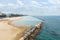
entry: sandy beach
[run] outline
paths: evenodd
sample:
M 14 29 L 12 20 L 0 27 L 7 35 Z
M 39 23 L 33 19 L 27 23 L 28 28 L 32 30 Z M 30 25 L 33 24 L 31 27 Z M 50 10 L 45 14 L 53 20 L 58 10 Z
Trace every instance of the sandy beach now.
M 30 38 L 28 39 L 29 40 L 31 39 L 31 35 L 36 35 L 37 32 L 38 32 L 39 29 L 40 29 L 40 26 L 41 26 L 41 22 L 40 22 L 41 21 L 33 17 L 27 16 L 26 17 L 24 16 L 23 17 L 11 17 L 11 18 L 2 18 L 2 19 L 0 19 L 0 40 L 27 40 L 27 38 Z M 21 24 L 19 24 L 19 26 L 15 24 L 12 24 L 13 21 L 18 21 L 18 22 L 15 22 L 15 23 L 18 23 L 18 22 L 21 23 Z M 20 22 L 18 20 L 20 20 Z M 26 23 L 24 23 L 25 21 Z M 32 22 L 32 24 L 30 22 Z M 23 23 L 23 25 L 21 25 Z M 32 25 L 33 23 L 34 25 Z M 34 36 L 32 36 L 33 38 Z M 38 30 L 36 31 L 36 30 Z M 31 20 L 32 19 L 32 20 Z M 37 21 L 36 20 L 37 20 Z M 33 22 L 32 21 L 33 21 Z M 36 21 L 36 22 L 35 21 Z M 35 24 L 34 23 L 35 23 Z M 31 33 L 32 33 L 32 34 Z M 35 33 L 35 34 L 34 33 Z
M 24 33 L 27 28 L 28 27 L 24 25 L 19 27 L 16 27 L 12 25 L 10 25 L 10 22 L 14 20 L 21 19 L 23 17 L 15 17 L 11 18 L 6 18 L 0 19 L 0 40 L 18 40 L 22 37 Z

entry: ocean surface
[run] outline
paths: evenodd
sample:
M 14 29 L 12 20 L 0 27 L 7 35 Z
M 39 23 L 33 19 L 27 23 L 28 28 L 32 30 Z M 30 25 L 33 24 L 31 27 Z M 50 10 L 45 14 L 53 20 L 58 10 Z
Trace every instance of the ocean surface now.
M 37 18 L 43 20 L 43 23 L 41 28 L 39 32 L 35 37 L 34 40 L 60 40 L 60 16 L 34 16 Z

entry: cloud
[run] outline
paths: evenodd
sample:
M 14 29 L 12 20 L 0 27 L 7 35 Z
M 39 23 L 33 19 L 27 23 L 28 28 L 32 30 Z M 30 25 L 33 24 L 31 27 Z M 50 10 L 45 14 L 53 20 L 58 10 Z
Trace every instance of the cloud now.
M 40 2 L 43 4 L 49 4 L 46 2 Z
M 9 8 L 15 8 L 16 6 L 16 5 L 12 3 L 8 3 L 6 6 Z
M 49 3 L 56 4 L 60 4 L 60 0 L 48 0 Z
M 10 6 L 14 6 L 16 4 L 9 3 L 6 5 Z
M 1 8 L 4 8 L 4 9 L 2 9 L 4 11 L 4 10 L 7 10 L 8 12 L 11 12 L 11 11 L 17 13 L 18 12 L 24 13 L 29 15 L 52 15 L 52 14 L 57 14 L 57 13 L 60 13 L 60 9 L 59 9 L 60 8 L 60 1 L 59 0 L 48 0 L 47 2 L 38 2 L 38 1 L 32 1 L 32 0 L 29 0 L 29 1 L 25 0 L 25 2 L 21 0 L 17 0 L 16 3 L 8 3 L 8 4 L 2 4 L 2 3 L 0 3 L 0 10 L 1 10 Z M 12 9 L 10 10 L 10 8 Z M 53 4 L 53 5 L 52 4 Z M 6 7 L 6 8 L 5 8 Z M 28 13 L 29 13 L 29 14 Z
M 14 3 L 10 3 L 4 4 L 0 3 L 0 8 L 4 8 L 4 7 L 8 8 L 15 9 L 22 7 L 24 4 L 22 1 L 18 0 L 17 1 L 14 5 Z
M 18 0 L 17 1 L 17 3 L 21 6 L 25 5 L 24 4 L 22 1 Z
M 32 1 L 32 6 L 37 7 L 39 7 L 43 5 L 41 4 L 40 4 L 36 1 Z
M 6 6 L 5 4 L 1 4 L 0 2 L 0 8 L 2 8 Z
M 20 7 L 18 4 L 8 3 L 6 6 L 7 8 L 16 9 Z

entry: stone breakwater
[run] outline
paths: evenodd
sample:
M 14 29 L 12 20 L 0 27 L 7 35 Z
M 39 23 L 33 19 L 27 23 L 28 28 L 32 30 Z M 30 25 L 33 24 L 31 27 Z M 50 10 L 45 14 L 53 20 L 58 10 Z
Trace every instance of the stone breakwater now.
M 34 28 L 27 32 L 26 31 L 23 37 L 22 36 L 20 40 L 34 40 L 34 36 L 38 33 L 41 27 L 42 23 L 43 22 L 41 22 L 37 24 Z

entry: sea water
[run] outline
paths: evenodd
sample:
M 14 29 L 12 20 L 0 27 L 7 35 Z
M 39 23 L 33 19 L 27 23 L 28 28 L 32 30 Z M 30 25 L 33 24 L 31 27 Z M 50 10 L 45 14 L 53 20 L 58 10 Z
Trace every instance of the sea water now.
M 35 16 L 36 18 L 41 19 L 44 21 L 42 25 L 42 27 L 37 35 L 36 35 L 34 40 L 60 40 L 60 16 Z
M 34 27 L 36 25 L 41 22 L 43 21 L 39 19 L 34 17 L 29 16 L 25 16 L 21 19 L 17 20 L 11 22 L 11 24 L 18 26 L 25 25 L 29 25 Z
M 13 22 L 13 24 L 18 25 L 27 24 L 34 25 L 38 22 L 39 18 L 41 20 L 43 20 L 43 23 L 41 28 L 39 32 L 35 37 L 34 40 L 60 40 L 60 16 L 33 16 L 36 18 L 31 17 L 27 16 L 29 17 L 26 17 L 23 19 L 18 20 Z M 36 19 L 37 17 L 38 19 Z

